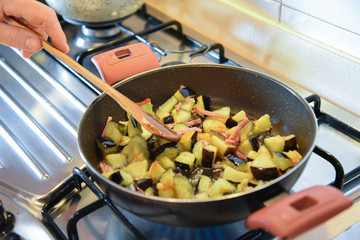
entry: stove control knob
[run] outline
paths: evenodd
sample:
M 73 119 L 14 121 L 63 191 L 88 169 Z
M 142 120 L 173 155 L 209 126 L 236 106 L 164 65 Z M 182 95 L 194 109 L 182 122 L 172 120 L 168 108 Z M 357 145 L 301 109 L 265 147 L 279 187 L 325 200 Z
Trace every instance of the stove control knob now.
M 3 236 L 12 231 L 15 225 L 15 216 L 11 213 L 4 210 L 1 200 L 0 202 L 0 237 Z M 8 239 L 7 237 L 6 239 Z

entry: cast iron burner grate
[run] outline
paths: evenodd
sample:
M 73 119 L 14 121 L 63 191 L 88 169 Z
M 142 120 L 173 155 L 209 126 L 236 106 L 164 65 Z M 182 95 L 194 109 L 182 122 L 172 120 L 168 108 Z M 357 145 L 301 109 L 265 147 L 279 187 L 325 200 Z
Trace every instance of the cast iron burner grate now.
M 76 227 L 79 220 L 85 217 L 89 214 L 107 205 L 136 239 L 147 239 L 116 206 L 111 201 L 95 184 L 91 179 L 87 170 L 82 170 L 74 167 L 72 176 L 68 179 L 42 208 L 43 223 L 54 235 L 58 239 L 64 240 L 69 239 L 74 240 L 79 239 Z M 50 214 L 51 210 L 71 193 L 76 190 L 81 191 L 85 185 L 97 196 L 98 200 L 74 213 L 69 219 L 67 226 L 67 238 L 52 218 Z M 349 185 L 355 180 L 359 179 L 360 175 L 360 168 L 354 170 L 345 175 L 342 167 L 339 161 L 331 154 L 316 146 L 313 151 L 331 164 L 335 169 L 335 179 L 332 185 L 340 189 Z M 309 103 L 314 102 L 314 112 L 318 118 L 318 122 L 328 124 L 336 128 L 340 131 L 350 136 L 355 139 L 359 139 L 359 131 L 353 129 L 330 116 L 320 111 L 320 98 L 316 95 L 312 95 L 306 98 Z M 188 239 L 204 239 L 206 236 L 217 237 L 217 239 L 222 239 L 222 226 L 216 227 L 200 228 L 202 229 L 188 230 L 192 233 L 187 233 Z M 274 237 L 266 231 L 260 230 L 244 232 L 238 236 L 234 236 L 233 240 L 241 240 L 256 239 L 260 240 L 273 239 Z M 171 232 L 172 239 L 184 239 L 184 237 L 172 232 L 175 227 L 158 224 L 153 230 L 153 234 L 167 232 Z

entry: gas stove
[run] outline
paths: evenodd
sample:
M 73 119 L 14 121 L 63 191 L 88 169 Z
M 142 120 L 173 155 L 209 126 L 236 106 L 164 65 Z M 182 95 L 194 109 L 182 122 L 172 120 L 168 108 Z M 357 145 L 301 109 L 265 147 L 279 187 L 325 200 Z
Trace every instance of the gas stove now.
M 10 239 L 59 239 L 227 239 L 274 239 L 270 234 L 260 231 L 249 231 L 241 221 L 221 226 L 198 228 L 185 228 L 168 226 L 147 221 L 113 205 L 96 186 L 88 175 L 77 148 L 77 128 L 81 117 L 87 106 L 102 92 L 67 66 L 44 51 L 37 53 L 30 59 L 22 59 L 20 51 L 0 45 L 0 106 L 2 114 L 0 121 L 0 171 L 1 229 L 8 231 L 3 237 Z M 71 50 L 69 55 L 95 74 L 101 76 L 91 61 L 91 57 L 108 50 L 138 42 L 146 43 L 154 52 L 162 66 L 197 63 L 215 63 L 238 66 L 253 66 L 253 69 L 281 79 L 259 66 L 255 66 L 245 59 L 241 62 L 235 62 L 227 58 L 224 48 L 220 43 L 203 43 L 183 34 L 181 23 L 175 21 L 161 22 L 152 16 L 147 15 L 144 9 L 112 27 L 98 31 L 84 26 L 73 25 L 62 20 L 62 26 L 68 38 Z M 360 119 L 298 86 L 285 82 L 310 101 L 318 118 L 319 129 L 316 141 L 317 147 L 301 176 L 290 192 L 296 192 L 314 185 L 332 184 L 336 178 L 333 164 L 341 163 L 345 173 L 342 191 L 355 202 L 360 195 Z M 349 220 L 342 229 L 334 235 L 335 239 L 344 239 L 359 225 L 360 217 Z M 343 180 L 336 179 L 337 184 Z M 321 226 L 326 229 L 326 224 Z

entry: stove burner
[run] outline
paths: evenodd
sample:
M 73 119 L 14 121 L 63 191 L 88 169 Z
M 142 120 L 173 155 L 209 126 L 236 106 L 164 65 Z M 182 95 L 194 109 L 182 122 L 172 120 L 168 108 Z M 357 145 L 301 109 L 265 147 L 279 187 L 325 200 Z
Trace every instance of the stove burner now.
M 114 25 L 109 26 L 100 28 L 96 28 L 85 26 L 87 25 L 82 25 L 81 30 L 83 34 L 87 37 L 96 38 L 108 38 L 113 37 L 121 33 L 121 30 L 117 27 Z
M 4 210 L 1 200 L 0 202 L 0 236 L 2 236 L 6 235 L 13 230 L 13 229 L 15 225 L 15 216 L 11 213 Z

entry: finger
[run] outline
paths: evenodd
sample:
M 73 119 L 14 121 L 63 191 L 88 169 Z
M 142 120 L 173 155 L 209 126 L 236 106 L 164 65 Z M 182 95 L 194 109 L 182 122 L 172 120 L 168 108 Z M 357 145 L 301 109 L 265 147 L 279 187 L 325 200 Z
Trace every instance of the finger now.
M 28 52 L 29 53 L 34 53 L 40 50 L 41 50 L 42 46 L 41 41 L 38 36 L 34 33 L 28 30 L 6 24 L 7 23 L 0 22 L 0 43 L 6 45 L 24 50 Z
M 57 16 L 54 10 L 42 3 L 37 1 L 31 0 L 14 0 L 13 1 L 18 3 L 4 6 L 4 11 L 5 15 L 17 17 L 15 18 L 19 19 L 23 19 L 27 24 L 29 26 L 40 35 L 44 37 L 43 30 L 50 37 L 54 45 L 60 50 L 64 52 L 69 52 L 69 47 L 67 44 L 66 37 L 57 18 Z M 23 5 L 21 9 L 15 6 L 20 6 L 17 4 Z M 28 11 L 24 11 L 25 8 Z

